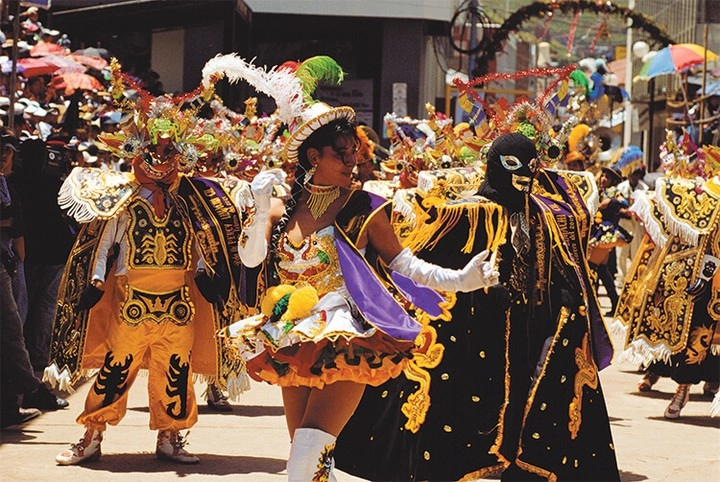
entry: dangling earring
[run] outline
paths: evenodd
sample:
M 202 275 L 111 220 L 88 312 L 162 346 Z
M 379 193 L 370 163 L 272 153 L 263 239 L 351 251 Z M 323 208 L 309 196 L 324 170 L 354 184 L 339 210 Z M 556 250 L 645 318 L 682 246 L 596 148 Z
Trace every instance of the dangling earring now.
M 307 185 L 310 181 L 314 174 L 316 170 L 316 166 L 312 166 L 308 171 L 306 171 L 305 177 L 303 183 L 305 185 Z

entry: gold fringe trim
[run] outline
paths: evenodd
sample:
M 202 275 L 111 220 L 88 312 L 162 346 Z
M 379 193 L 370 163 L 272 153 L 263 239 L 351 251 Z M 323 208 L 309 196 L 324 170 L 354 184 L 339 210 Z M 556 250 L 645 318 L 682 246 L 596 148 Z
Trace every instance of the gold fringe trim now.
M 434 197 L 429 197 L 422 200 L 423 208 L 419 206 L 415 208 L 416 228 L 404 239 L 404 246 L 415 252 L 425 249 L 431 250 L 435 248 L 440 240 L 455 228 L 463 216 L 467 215 L 469 224 L 466 244 L 461 248 L 461 252 L 467 254 L 471 253 L 475 242 L 475 237 L 478 230 L 481 210 L 485 213 L 484 228 L 488 235 L 487 250 L 494 251 L 504 243 L 509 223 L 503 207 L 495 203 L 491 203 L 481 198 L 474 198 L 474 202 L 468 202 L 448 203 L 445 199 Z M 433 207 L 436 209 L 436 217 L 432 222 L 428 222 L 430 216 L 426 211 Z
M 498 432 L 494 443 L 489 450 L 489 453 L 497 455 L 507 468 L 511 463 L 499 452 L 503 442 L 503 431 L 505 416 L 509 398 L 510 386 L 509 357 L 510 320 L 511 316 L 511 309 L 506 310 L 505 329 L 505 374 L 504 378 L 505 394 L 505 401 L 499 413 Z

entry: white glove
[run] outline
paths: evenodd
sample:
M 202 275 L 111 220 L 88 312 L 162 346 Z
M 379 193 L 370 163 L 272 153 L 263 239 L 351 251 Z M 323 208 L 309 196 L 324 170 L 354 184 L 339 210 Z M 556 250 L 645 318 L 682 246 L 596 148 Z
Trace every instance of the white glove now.
M 257 212 L 268 212 L 270 209 L 272 192 L 275 185 L 283 184 L 286 179 L 286 173 L 281 169 L 271 169 L 262 171 L 255 176 L 250 185 L 254 200 Z
M 422 260 L 414 256 L 409 249 L 405 248 L 394 258 L 388 266 L 392 270 L 410 278 L 414 281 L 434 289 L 457 292 L 469 292 L 497 284 L 499 280 L 499 274 L 490 262 L 485 261 L 490 253 L 487 249 L 473 257 L 464 268 L 457 270 L 444 268 Z
M 286 178 L 285 172 L 280 169 L 273 169 L 259 172 L 252 181 L 250 186 L 254 201 L 255 210 L 252 223 L 244 231 L 238 242 L 238 250 L 241 261 L 246 266 L 252 268 L 263 262 L 267 254 L 267 226 L 270 212 L 272 192 L 275 185 L 282 184 Z

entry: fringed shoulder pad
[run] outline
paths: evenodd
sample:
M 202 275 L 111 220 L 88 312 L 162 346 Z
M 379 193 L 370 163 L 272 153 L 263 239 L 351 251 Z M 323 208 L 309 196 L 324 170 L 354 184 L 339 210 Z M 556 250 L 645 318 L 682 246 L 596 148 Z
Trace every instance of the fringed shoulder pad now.
M 667 230 L 663 222 L 663 217 L 658 208 L 658 204 L 655 198 L 655 191 L 638 191 L 633 194 L 633 202 L 629 209 L 633 213 L 642 221 L 646 231 L 652 240 L 654 244 L 661 248 L 665 247 L 670 234 Z
M 716 227 L 720 204 L 720 195 L 705 187 L 706 181 L 701 179 L 659 178 L 656 184 L 656 200 L 658 204 L 658 209 L 663 216 L 666 230 L 671 234 L 679 236 L 686 244 L 697 245 L 700 236 L 707 234 Z
M 111 171 L 95 168 L 89 168 L 75 167 L 63 183 L 58 194 L 58 205 L 79 223 L 88 223 L 96 219 L 109 219 L 115 217 L 139 187 L 131 173 Z

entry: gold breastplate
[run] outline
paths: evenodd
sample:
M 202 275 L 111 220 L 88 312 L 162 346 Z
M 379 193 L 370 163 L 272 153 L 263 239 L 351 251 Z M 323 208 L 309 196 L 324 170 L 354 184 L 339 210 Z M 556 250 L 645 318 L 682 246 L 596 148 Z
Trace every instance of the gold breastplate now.
M 160 219 L 156 216 L 149 202 L 143 198 L 138 197 L 128 205 L 129 224 L 127 233 L 128 245 L 126 265 L 131 268 L 189 269 L 191 258 L 191 243 L 190 228 L 182 219 L 174 206 L 168 209 L 164 218 Z
M 295 285 L 309 285 L 314 286 L 320 296 L 344 286 L 337 253 L 334 243 L 334 229 L 331 225 L 307 236 L 299 246 L 294 246 L 289 240 L 286 233 L 283 234 L 278 252 L 278 271 L 281 283 Z

